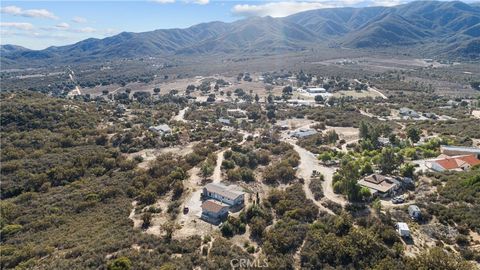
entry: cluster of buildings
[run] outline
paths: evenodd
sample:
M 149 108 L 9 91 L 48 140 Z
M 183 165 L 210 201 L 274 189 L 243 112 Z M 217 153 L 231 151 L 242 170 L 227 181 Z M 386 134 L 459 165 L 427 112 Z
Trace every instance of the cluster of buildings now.
M 204 220 L 213 224 L 219 224 L 228 217 L 229 211 L 237 211 L 243 208 L 244 204 L 245 196 L 245 192 L 241 191 L 238 187 L 233 185 L 229 186 L 224 185 L 219 183 L 209 183 L 203 188 L 202 197 L 204 200 L 201 207 L 202 211 L 201 218 Z
M 448 115 L 442 115 L 440 116 L 436 114 L 431 112 L 421 113 L 406 107 L 404 107 L 399 109 L 399 114 L 402 119 L 407 120 L 441 120 L 445 121 L 446 120 L 455 120 L 455 118 L 447 116 Z
M 475 166 L 480 166 L 480 148 L 457 146 L 441 146 L 440 149 L 442 154 L 437 158 L 424 161 L 426 169 L 439 172 L 448 171 L 466 171 Z M 396 196 L 399 193 L 404 189 L 414 184 L 412 179 L 407 177 L 392 177 L 379 174 L 372 174 L 358 181 L 359 185 L 367 188 L 371 191 L 372 195 L 384 198 Z M 403 222 L 398 222 L 396 225 L 396 230 L 401 237 L 407 238 L 411 238 L 410 230 L 407 223 Z M 421 220 L 422 215 L 420 208 L 416 205 L 408 205 L 408 213 L 411 219 L 416 221 Z M 392 202 L 396 199 L 395 197 Z

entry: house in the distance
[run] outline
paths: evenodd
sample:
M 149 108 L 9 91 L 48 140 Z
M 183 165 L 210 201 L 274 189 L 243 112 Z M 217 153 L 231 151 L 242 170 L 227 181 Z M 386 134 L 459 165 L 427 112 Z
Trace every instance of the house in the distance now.
M 358 181 L 358 184 L 363 187 L 369 188 L 373 196 L 378 196 L 383 197 L 394 196 L 401 186 L 400 182 L 390 177 L 379 174 L 372 174 Z
M 427 165 L 431 170 L 439 172 L 448 171 L 464 171 L 469 170 L 472 166 L 479 165 L 480 161 L 475 155 L 472 154 L 470 155 L 450 156 L 442 155 L 438 158 L 430 161 Z
M 235 189 L 235 186 L 226 186 L 222 184 L 218 183 L 210 183 L 205 186 L 203 190 L 203 194 L 204 198 L 213 199 L 226 204 L 231 207 L 243 207 L 244 203 L 244 192 Z
M 220 202 L 212 200 L 207 200 L 202 203 L 202 211 L 201 218 L 206 221 L 214 224 L 218 224 L 224 220 L 228 217 L 228 214 L 229 206 Z
M 476 158 L 480 159 L 480 148 L 474 147 L 455 146 L 451 146 L 443 145 L 440 148 L 442 154 L 451 156 L 460 155 L 474 155 L 477 157 Z
M 324 93 L 326 93 L 326 89 L 321 87 L 316 87 L 314 88 L 307 88 L 306 91 L 307 92 L 311 94 Z
M 399 114 L 405 118 L 419 118 L 420 116 L 420 114 L 413 110 L 405 107 L 401 108 L 400 107 Z
M 155 126 L 151 126 L 150 125 L 149 130 L 156 133 L 160 135 L 164 135 L 171 134 L 172 131 L 170 127 L 166 124 L 162 124 Z
M 227 126 L 231 125 L 231 123 L 230 119 L 224 117 L 220 117 L 218 120 L 218 122 L 224 125 L 228 125 Z
M 312 129 L 301 129 L 291 132 L 291 137 L 298 138 L 303 138 L 314 135 L 318 133 L 316 130 Z

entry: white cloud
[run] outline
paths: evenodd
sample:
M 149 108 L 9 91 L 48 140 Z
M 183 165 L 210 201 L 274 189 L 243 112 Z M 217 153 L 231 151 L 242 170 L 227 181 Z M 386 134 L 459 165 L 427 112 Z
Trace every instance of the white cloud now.
M 34 27 L 31 23 L 15 22 L 0 22 L 0 27 L 17 29 L 20 30 L 30 30 L 34 29 Z
M 119 33 L 119 31 L 115 29 L 111 28 L 106 28 L 108 29 L 103 30 L 104 36 L 109 36 L 114 35 Z
M 74 29 L 70 30 L 73 32 L 82 33 L 93 33 L 98 31 L 94 28 L 90 27 L 85 27 L 83 28 L 78 29 Z
M 62 30 L 65 30 L 70 28 L 70 25 L 68 23 L 64 22 L 57 24 L 55 27 Z
M 175 0 L 154 0 L 152 1 L 160 4 L 166 4 L 175 3 Z
M 401 4 L 405 2 L 406 1 L 396 0 L 374 0 L 368 5 L 371 6 L 393 6 Z
M 1 13 L 17 16 L 29 17 L 38 18 L 57 19 L 57 17 L 51 12 L 45 9 L 33 9 L 23 10 L 22 8 L 15 6 L 5 6 L 7 7 L 3 7 L 0 9 Z
M 209 3 L 211 1 L 209 0 L 183 0 L 184 3 L 189 4 L 194 4 L 205 5 Z M 153 2 L 161 4 L 168 4 L 175 3 L 178 1 L 174 0 L 150 0 Z
M 261 16 L 284 17 L 296 13 L 304 11 L 316 9 L 333 7 L 334 5 L 328 3 L 320 2 L 289 2 L 284 1 L 280 2 L 272 2 L 260 5 L 240 4 L 233 6 L 232 12 L 238 15 L 243 16 Z
M 86 23 L 87 21 L 87 19 L 82 17 L 77 16 L 73 18 L 72 17 L 72 21 L 76 23 Z
M 273 1 L 260 4 L 237 4 L 232 8 L 232 12 L 237 15 L 246 17 L 253 16 L 262 16 L 283 17 L 300 12 L 317 9 L 353 6 L 361 7 L 368 6 L 395 6 L 406 2 L 409 0 L 341 0 L 337 1 L 333 0 L 306 0 L 294 1 L 281 0 L 277 1 Z
M 203 5 L 205 5 L 209 3 L 209 0 L 193 0 L 192 2 L 196 4 Z

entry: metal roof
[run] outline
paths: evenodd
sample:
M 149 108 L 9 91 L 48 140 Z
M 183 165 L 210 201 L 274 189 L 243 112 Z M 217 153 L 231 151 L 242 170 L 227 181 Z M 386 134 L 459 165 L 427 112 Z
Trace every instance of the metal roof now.
M 473 147 L 457 146 L 453 146 L 441 145 L 441 149 L 444 150 L 449 150 L 460 151 L 476 153 L 480 153 L 480 148 Z
M 234 200 L 245 193 L 243 192 L 235 190 L 234 190 L 230 187 L 228 187 L 222 184 L 216 183 L 210 183 L 205 186 L 205 189 L 209 192 L 215 193 L 220 195 L 228 199 L 233 200 Z
M 405 231 L 409 231 L 409 228 L 407 224 L 403 222 L 398 222 L 397 225 L 399 230 Z

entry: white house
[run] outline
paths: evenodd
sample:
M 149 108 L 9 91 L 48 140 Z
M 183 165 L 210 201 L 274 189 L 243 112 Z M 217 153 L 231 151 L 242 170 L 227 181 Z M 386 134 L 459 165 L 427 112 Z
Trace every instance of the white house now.
M 214 199 L 218 201 L 226 204 L 230 206 L 236 206 L 234 207 L 240 206 L 240 207 L 244 205 L 244 192 L 236 190 L 231 186 L 226 186 L 222 184 L 218 183 L 209 183 L 204 187 L 203 192 L 203 197 Z
M 166 124 L 162 124 L 160 125 L 154 126 L 150 126 L 149 129 L 150 131 L 155 132 L 161 135 L 170 134 L 172 131 L 170 127 Z
M 325 93 L 326 91 L 326 89 L 321 87 L 317 87 L 313 88 L 308 88 L 307 87 L 306 92 L 314 94 L 315 93 Z
M 472 166 L 479 165 L 480 161 L 475 155 L 471 154 L 472 155 L 450 156 L 446 156 L 444 155 L 440 158 L 435 159 L 430 161 L 429 164 L 430 169 L 438 172 L 449 171 L 465 171 L 469 170 Z

